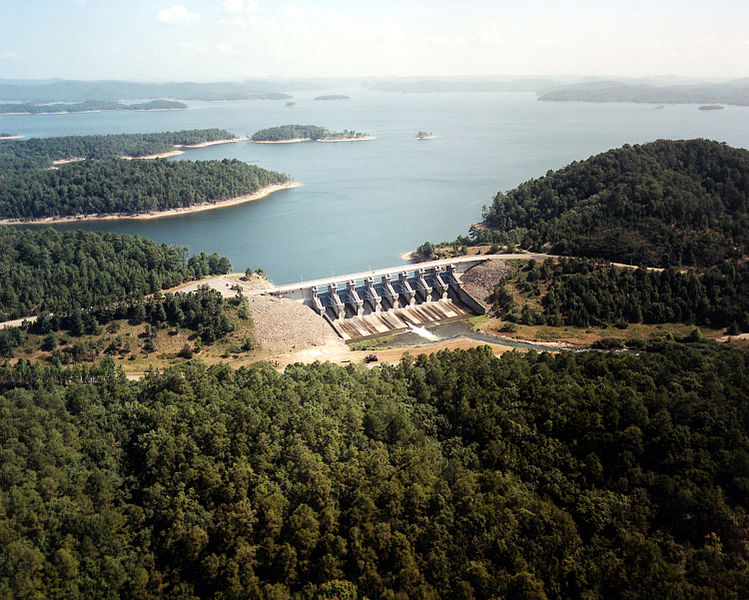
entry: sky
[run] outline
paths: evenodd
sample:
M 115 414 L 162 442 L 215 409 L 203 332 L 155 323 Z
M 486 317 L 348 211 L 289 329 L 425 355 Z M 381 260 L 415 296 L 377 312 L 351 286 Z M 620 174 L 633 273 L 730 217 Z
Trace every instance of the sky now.
M 0 78 L 118 79 L 172 81 L 208 81 L 277 78 L 359 76 L 417 76 L 562 75 L 639 77 L 671 75 L 714 80 L 749 77 L 749 11 L 745 0 L 411 0 L 0 0 Z

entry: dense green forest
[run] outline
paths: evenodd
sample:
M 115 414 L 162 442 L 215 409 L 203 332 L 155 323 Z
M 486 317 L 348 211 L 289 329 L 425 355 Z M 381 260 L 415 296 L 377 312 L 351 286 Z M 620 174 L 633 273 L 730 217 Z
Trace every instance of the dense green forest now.
M 135 157 L 163 153 L 173 150 L 175 145 L 192 145 L 216 140 L 234 139 L 236 136 L 225 130 L 215 128 L 209 129 L 141 134 L 120 134 L 77 136 L 65 136 L 45 138 L 33 138 L 26 140 L 8 140 L 0 141 L 0 168 L 43 168 L 51 165 L 52 161 L 77 158 L 101 160 L 129 156 Z
M 570 325 L 581 327 L 618 325 L 630 323 L 661 323 L 676 322 L 702 325 L 717 329 L 729 327 L 731 334 L 749 330 L 749 263 L 727 262 L 709 269 L 682 273 L 672 268 L 661 271 L 621 268 L 584 259 L 562 259 L 558 261 L 547 259 L 540 266 L 534 261 L 510 274 L 505 281 L 499 283 L 493 294 L 496 306 L 507 319 L 528 324 Z M 528 306 L 518 307 L 506 287 L 507 282 L 511 284 L 527 298 L 540 297 L 543 313 L 535 312 Z
M 78 231 L 59 232 L 53 229 L 33 230 L 21 230 L 0 225 L 0 321 L 35 315 L 41 312 L 69 313 L 77 309 L 108 306 L 116 303 L 137 301 L 147 295 L 192 279 L 208 275 L 223 274 L 231 271 L 231 264 L 227 258 L 203 253 L 189 257 L 186 248 L 159 244 L 138 236 Z
M 107 360 L 97 367 L 43 367 L 24 363 L 0 366 L 0 434 L 4 440 L 0 468 L 0 598 L 60 597 L 344 599 L 624 599 L 641 598 L 742 599 L 749 585 L 746 532 L 749 525 L 748 352 L 710 346 L 698 348 L 672 344 L 640 357 L 598 353 L 565 354 L 507 353 L 497 360 L 487 348 L 408 358 L 396 366 L 340 368 L 330 364 L 292 365 L 282 374 L 268 367 L 235 370 L 192 363 L 129 382 Z
M 683 265 L 711 266 L 731 257 L 739 258 L 749 253 L 749 151 L 706 140 L 697 139 L 686 141 L 660 140 L 652 143 L 611 150 L 529 181 L 506 193 L 498 193 L 486 214 L 483 226 L 471 228 L 471 239 L 477 243 L 517 243 L 532 250 L 549 249 L 552 253 L 583 257 L 598 257 L 621 262 L 656 266 Z
M 0 218 L 13 219 L 27 219 L 99 214 L 133 213 L 173 209 L 207 202 L 212 203 L 252 193 L 268 185 L 288 182 L 288 176 L 263 169 L 238 160 L 204 161 L 167 161 L 163 159 L 132 161 L 114 159 L 102 161 L 88 161 L 65 165 L 53 170 L 28 170 L 7 172 L 0 181 Z
M 179 355 L 191 359 L 194 350 L 222 339 L 236 329 L 225 309 L 235 305 L 238 319 L 246 322 L 251 320 L 246 300 L 241 296 L 227 301 L 217 290 L 199 289 L 191 293 L 176 292 L 162 295 L 158 292 L 147 298 L 134 299 L 65 312 L 41 313 L 36 321 L 24 327 L 11 327 L 0 329 L 0 357 L 12 358 L 20 346 L 22 355 L 32 354 L 38 348 L 51 354 L 45 356 L 51 363 L 92 362 L 102 354 L 134 357 L 132 341 L 125 339 L 120 335 L 108 342 L 103 332 L 116 333 L 124 321 L 133 326 L 146 323 L 143 334 L 138 337 L 145 338 L 142 348 L 146 354 L 156 351 L 155 342 L 159 329 L 170 327 L 170 335 L 175 335 L 182 329 L 188 330 L 198 346 L 185 345 Z M 44 336 L 40 343 L 25 345 L 28 334 Z M 252 341 L 240 351 L 252 349 Z M 89 339 L 80 339 L 86 336 L 94 336 Z
M 187 105 L 181 102 L 165 100 L 154 100 L 142 103 L 132 104 L 125 104 L 114 101 L 97 101 L 90 100 L 74 103 L 37 104 L 33 103 L 18 103 L 0 104 L 0 114 L 75 113 L 97 111 L 157 110 L 188 109 Z
M 315 141 L 366 137 L 367 133 L 346 130 L 339 132 L 333 132 L 323 127 L 311 125 L 286 125 L 259 130 L 251 136 L 252 140 L 257 142 L 264 141 L 281 141 L 298 139 Z

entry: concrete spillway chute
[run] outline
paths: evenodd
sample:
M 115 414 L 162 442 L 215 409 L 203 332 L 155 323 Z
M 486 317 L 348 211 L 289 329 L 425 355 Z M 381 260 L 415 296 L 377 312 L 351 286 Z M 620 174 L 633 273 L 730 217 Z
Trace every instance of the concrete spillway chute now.
M 399 273 L 399 278 L 398 283 L 400 295 L 402 296 L 404 306 L 411 306 L 416 303 L 415 292 L 409 282 L 407 272 L 403 272 Z

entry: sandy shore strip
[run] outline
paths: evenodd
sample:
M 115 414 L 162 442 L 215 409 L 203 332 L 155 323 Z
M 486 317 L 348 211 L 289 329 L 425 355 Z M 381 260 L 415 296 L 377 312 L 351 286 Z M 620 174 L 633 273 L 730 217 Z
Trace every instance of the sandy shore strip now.
M 374 136 L 363 136 L 365 137 L 353 138 L 325 139 L 315 140 L 311 138 L 294 138 L 286 140 L 260 141 L 250 140 L 254 143 L 263 144 L 284 144 L 310 142 L 326 142 L 324 143 L 336 142 L 370 141 L 376 139 Z
M 175 150 L 167 152 L 140 156 L 123 156 L 120 158 L 127 160 L 143 159 L 148 160 L 162 158 L 166 158 L 179 155 L 184 153 L 184 149 L 196 149 L 216 145 L 250 140 L 250 138 L 235 138 L 231 139 L 227 139 L 206 142 L 190 145 L 174 145 Z
M 369 141 L 377 139 L 373 136 L 362 136 L 364 137 L 346 138 L 326 139 L 316 140 L 316 141 L 325 143 L 342 142 L 346 142 Z
M 183 148 L 188 149 L 201 148 L 216 145 L 224 144 L 229 143 L 233 143 L 247 141 L 251 141 L 251 139 L 247 137 L 242 138 L 234 138 L 221 140 L 209 141 L 196 144 L 186 145 L 175 145 L 175 148 Z
M 51 217 L 31 219 L 0 219 L 0 225 L 41 225 L 89 221 L 122 220 L 148 220 L 199 212 L 232 206 L 260 199 L 278 191 L 300 187 L 302 183 L 292 182 L 280 184 L 275 184 L 264 187 L 253 193 L 213 203 L 207 202 L 191 206 L 159 211 L 153 211 L 145 213 L 125 213 L 80 215 L 65 217 Z
M 0 136 L 0 140 L 11 140 L 20 139 L 24 137 L 25 136 L 19 135 L 11 135 L 7 136 Z
M 161 158 L 167 158 L 173 156 L 179 155 L 185 153 L 180 150 L 175 150 L 167 152 L 148 155 L 138 156 L 122 156 L 119 158 L 126 160 L 149 160 Z
M 85 157 L 71 157 L 73 158 L 53 160 L 52 164 L 55 165 L 60 165 L 73 163 L 80 162 L 86 160 Z

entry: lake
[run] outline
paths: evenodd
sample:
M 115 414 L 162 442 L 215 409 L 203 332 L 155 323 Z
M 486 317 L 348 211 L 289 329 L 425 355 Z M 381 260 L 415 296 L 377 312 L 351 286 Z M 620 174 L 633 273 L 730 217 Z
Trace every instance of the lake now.
M 292 123 L 321 125 L 333 130 L 351 129 L 375 135 L 376 140 L 344 143 L 262 144 L 242 142 L 188 151 L 172 160 L 197 160 L 235 158 L 289 175 L 304 186 L 274 194 L 264 199 L 233 207 L 149 221 L 107 221 L 57 226 L 61 229 L 81 228 L 89 230 L 139 234 L 161 242 L 188 246 L 192 252 L 216 252 L 230 258 L 236 271 L 263 266 L 272 281 L 281 284 L 401 264 L 401 255 L 426 241 L 452 240 L 481 218 L 482 205 L 490 205 L 496 192 L 509 190 L 523 181 L 625 143 L 638 144 L 661 138 L 684 139 L 700 137 L 723 141 L 733 146 L 749 148 L 749 107 L 728 107 L 721 111 L 698 111 L 696 105 L 668 105 L 658 110 L 654 105 L 622 103 L 597 104 L 537 102 L 533 93 L 501 93 L 403 94 L 371 91 L 357 88 L 294 93 L 295 108 L 285 107 L 285 101 L 189 102 L 190 110 L 162 112 L 110 112 L 63 115 L 0 116 L 0 129 L 29 137 L 142 132 L 218 127 L 244 137 L 261 128 Z M 352 97 L 347 101 L 314 101 L 314 96 L 339 93 Z M 433 132 L 434 140 L 411 139 L 418 130 Z

